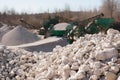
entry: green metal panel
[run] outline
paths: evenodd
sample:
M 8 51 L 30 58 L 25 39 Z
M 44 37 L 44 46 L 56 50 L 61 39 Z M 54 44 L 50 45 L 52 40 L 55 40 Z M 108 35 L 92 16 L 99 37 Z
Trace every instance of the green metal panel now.
M 60 37 L 65 36 L 63 35 L 67 32 L 64 30 L 53 30 L 51 31 L 53 36 L 58 36 Z
M 101 19 L 97 19 L 97 23 L 95 23 L 99 26 L 103 27 L 104 28 L 108 28 L 113 25 L 113 23 L 116 21 L 112 18 L 99 18 Z

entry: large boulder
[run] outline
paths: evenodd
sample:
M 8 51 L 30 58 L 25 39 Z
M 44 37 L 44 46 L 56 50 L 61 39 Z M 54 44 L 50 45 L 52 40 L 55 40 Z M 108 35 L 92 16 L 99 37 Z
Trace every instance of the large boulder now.
M 108 48 L 110 49 L 105 49 L 102 51 L 98 51 L 96 54 L 95 58 L 98 60 L 104 60 L 114 57 L 118 56 L 118 51 L 114 48 Z

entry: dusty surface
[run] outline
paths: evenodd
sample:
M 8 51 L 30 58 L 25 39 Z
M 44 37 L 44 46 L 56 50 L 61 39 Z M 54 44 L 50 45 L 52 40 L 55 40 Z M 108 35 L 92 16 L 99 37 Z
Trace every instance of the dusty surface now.
M 31 43 L 21 45 L 15 46 L 7 46 L 10 48 L 21 48 L 25 49 L 29 51 L 39 51 L 37 52 L 42 51 L 47 52 L 51 52 L 53 49 L 54 47 L 55 49 L 56 45 L 64 46 L 68 44 L 68 41 L 67 43 L 66 39 L 59 38 L 55 37 L 51 37 L 41 40 Z

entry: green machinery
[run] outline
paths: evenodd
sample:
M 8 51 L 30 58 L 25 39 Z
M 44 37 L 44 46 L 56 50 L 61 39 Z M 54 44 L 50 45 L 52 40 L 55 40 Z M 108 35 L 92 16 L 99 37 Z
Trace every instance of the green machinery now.
M 80 22 L 73 22 L 73 24 L 69 25 L 66 29 L 66 36 L 69 42 L 71 43 L 75 40 L 81 36 L 84 36 L 86 34 L 93 34 L 97 33 L 101 31 L 105 32 L 107 29 L 112 28 L 114 27 L 113 22 L 114 24 L 115 20 L 111 18 L 101 18 L 105 15 L 101 13 L 101 14 L 95 16 L 87 19 Z
M 62 37 L 66 37 L 67 38 L 69 43 L 71 43 L 75 40 L 81 36 L 84 36 L 86 34 L 93 34 L 97 33 L 101 31 L 104 31 L 104 33 L 107 29 L 115 27 L 113 26 L 113 22 L 114 24 L 115 20 L 111 18 L 103 18 L 104 14 L 102 13 L 93 17 L 91 17 L 82 21 L 74 21 L 71 23 L 66 28 L 66 30 L 59 30 L 57 31 L 53 29 L 53 25 L 54 26 L 53 24 L 50 30 L 52 35 Z
M 43 24 L 45 32 L 45 36 L 46 38 L 46 34 L 52 34 L 51 36 L 65 37 L 67 38 L 69 43 L 71 43 L 75 40 L 81 36 L 84 36 L 86 34 L 93 34 L 97 33 L 101 31 L 105 31 L 104 32 L 108 29 L 110 28 L 114 28 L 114 25 L 113 25 L 115 22 L 115 20 L 111 18 L 103 18 L 104 14 L 102 13 L 93 17 L 91 17 L 82 21 L 74 21 L 67 26 L 66 29 L 67 30 L 55 30 L 53 29 L 55 24 L 59 23 L 59 17 L 56 17 L 52 19 L 51 18 L 49 19 Z M 24 22 L 25 23 L 22 19 L 21 22 Z M 32 26 L 34 27 L 35 26 L 31 25 Z

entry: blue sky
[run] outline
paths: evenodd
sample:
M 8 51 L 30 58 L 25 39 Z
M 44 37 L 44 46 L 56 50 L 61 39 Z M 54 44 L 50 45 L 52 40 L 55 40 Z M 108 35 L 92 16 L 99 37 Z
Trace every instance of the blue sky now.
M 102 0 L 0 0 L 0 11 L 2 11 L 7 8 L 8 9 L 14 8 L 17 12 L 23 12 L 36 13 L 48 11 L 48 8 L 50 12 L 52 12 L 56 9 L 57 9 L 63 10 L 64 9 L 66 4 L 70 6 L 70 8 L 72 11 L 83 10 L 88 10 L 96 8 L 98 9 L 101 5 L 102 4 Z

